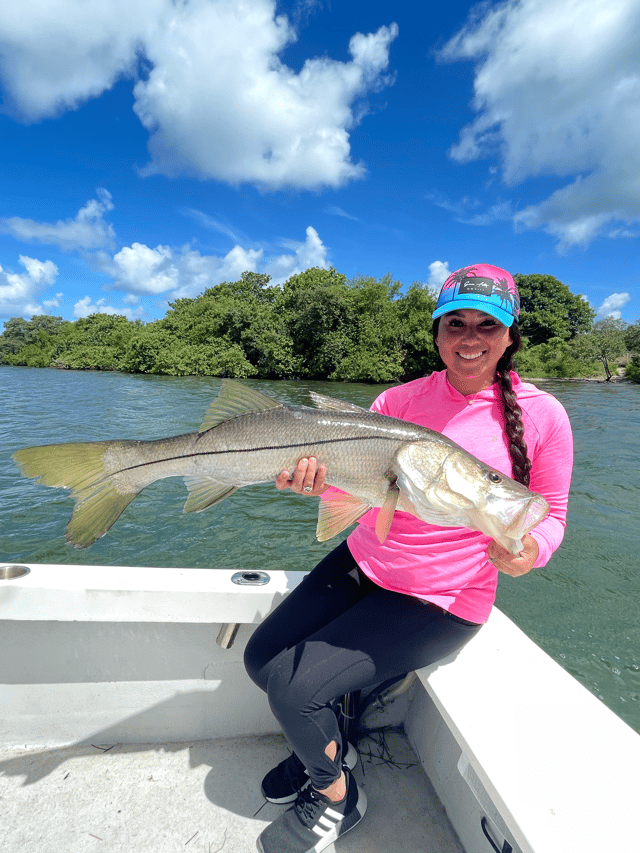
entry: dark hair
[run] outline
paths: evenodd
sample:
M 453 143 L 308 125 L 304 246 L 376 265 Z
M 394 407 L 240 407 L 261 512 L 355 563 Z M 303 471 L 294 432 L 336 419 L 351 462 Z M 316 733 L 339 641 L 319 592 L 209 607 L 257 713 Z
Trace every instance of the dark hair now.
M 518 324 L 515 320 L 509 329 L 511 341 L 497 364 L 497 380 L 500 388 L 505 424 L 505 432 L 509 442 L 508 448 L 512 464 L 513 478 L 518 482 L 528 487 L 530 482 L 531 461 L 527 455 L 527 447 L 524 438 L 524 427 L 521 408 L 518 403 L 513 387 L 510 373 L 513 368 L 513 358 L 521 346 L 521 337 Z M 433 322 L 432 332 L 434 340 L 437 337 L 440 317 Z

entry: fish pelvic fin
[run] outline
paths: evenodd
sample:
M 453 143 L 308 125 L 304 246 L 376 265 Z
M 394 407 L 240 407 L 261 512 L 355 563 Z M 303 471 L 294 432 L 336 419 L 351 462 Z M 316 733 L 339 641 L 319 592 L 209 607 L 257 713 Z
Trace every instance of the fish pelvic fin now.
M 377 516 L 375 528 L 376 535 L 380 543 L 384 542 L 389 532 L 397 505 L 399 494 L 399 490 L 396 483 L 391 483 L 382 506 Z
M 353 524 L 373 507 L 361 499 L 345 493 L 331 494 L 320 502 L 316 535 L 317 541 L 326 541 L 332 538 Z
M 248 386 L 232 380 L 223 379 L 221 385 L 219 395 L 210 406 L 199 430 L 201 434 L 217 426 L 221 423 L 239 416 L 261 412 L 276 408 L 281 408 L 284 404 Z
M 184 506 L 184 513 L 195 512 L 200 512 L 204 510 L 227 497 L 237 490 L 237 486 L 230 486 L 227 484 L 222 484 L 209 477 L 188 476 L 183 478 L 189 492 L 189 496 Z
M 346 412 L 360 413 L 369 411 L 357 405 L 311 391 L 310 396 L 316 406 L 319 408 L 336 410 Z
M 38 484 L 69 489 L 76 502 L 74 510 L 66 529 L 66 540 L 79 549 L 89 546 L 108 531 L 131 501 L 138 495 L 141 489 L 131 486 L 127 489 L 117 488 L 105 465 L 105 453 L 116 443 L 122 447 L 129 442 L 106 442 L 75 443 L 30 447 L 18 451 L 13 457 L 24 476 L 37 479 Z

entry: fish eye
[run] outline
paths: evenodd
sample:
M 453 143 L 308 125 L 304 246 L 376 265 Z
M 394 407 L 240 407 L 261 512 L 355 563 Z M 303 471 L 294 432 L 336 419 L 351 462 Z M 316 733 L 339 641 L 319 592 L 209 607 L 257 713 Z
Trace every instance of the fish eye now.
M 496 472 L 491 471 L 488 475 L 489 480 L 493 483 L 498 483 L 502 482 L 502 477 Z

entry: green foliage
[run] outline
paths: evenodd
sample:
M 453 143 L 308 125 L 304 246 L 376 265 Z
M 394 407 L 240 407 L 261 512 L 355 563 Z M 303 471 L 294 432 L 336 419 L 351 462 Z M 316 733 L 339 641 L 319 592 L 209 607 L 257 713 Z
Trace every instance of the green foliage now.
M 163 325 L 163 321 L 157 321 L 142 328 L 130 339 L 122 363 L 122 369 L 127 372 L 182 376 L 187 375 L 208 375 L 237 378 L 243 378 L 257 374 L 256 370 L 247 359 L 242 349 L 238 345 L 229 343 L 223 339 L 214 339 L 209 343 L 194 343 L 186 342 Z
M 400 325 L 393 301 L 401 287 L 399 281 L 394 283 L 389 275 L 379 279 L 360 276 L 349 282 L 346 301 L 347 337 L 349 345 L 343 349 L 343 354 L 329 378 L 344 381 L 389 382 L 398 381 L 403 374 L 403 356 L 400 340 Z
M 518 275 L 514 276 L 521 298 L 520 328 L 523 336 L 527 338 L 531 345 L 542 344 L 554 338 L 564 340 L 573 339 L 577 334 L 590 330 L 595 314 L 593 310 L 582 296 L 573 294 L 567 286 L 551 275 Z
M 73 323 L 45 315 L 7 320 L 0 338 L 0 360 L 6 364 L 75 369 L 119 370 L 152 374 L 276 378 L 298 377 L 383 383 L 409 380 L 443 367 L 430 333 L 437 294 L 424 284 L 414 283 L 406 290 L 388 274 L 379 279 L 360 275 L 350 280 L 334 269 L 312 268 L 291 277 L 282 287 L 271 285 L 269 276 L 245 271 L 237 282 L 223 282 L 194 298 L 182 298 L 171 303 L 164 318 L 147 324 L 117 315 L 92 314 Z M 516 360 L 521 375 L 557 378 L 592 375 L 625 352 L 638 353 L 626 371 L 632 378 L 640 360 L 640 322 L 632 326 L 610 319 L 593 325 L 594 313 L 584 300 L 550 275 L 515 276 L 522 294 L 521 327 L 524 345 Z
M 544 343 L 532 347 L 527 340 L 523 340 L 523 345 L 515 358 L 516 369 L 521 375 L 540 378 L 563 378 L 592 376 L 598 369 L 598 364 L 593 359 L 576 357 L 572 351 L 569 343 L 561 338 L 552 338 Z
M 47 315 L 37 315 L 28 321 L 22 318 L 12 318 L 4 323 L 4 331 L 0 338 L 0 362 L 12 365 L 23 365 L 33 367 L 44 367 L 49 366 L 56 344 L 59 339 L 72 324 L 60 318 Z
M 625 377 L 630 380 L 634 382 L 640 383 L 640 355 L 634 355 L 631 360 L 631 361 L 627 366 L 625 372 Z
M 404 356 L 404 378 L 414 379 L 441 368 L 441 364 L 438 352 L 433 342 L 432 329 L 432 313 L 437 303 L 437 293 L 423 284 L 414 282 L 403 297 L 395 303 L 395 310 L 398 318 L 399 332 L 399 340 Z
M 310 378 L 327 378 L 334 374 L 338 365 L 350 352 L 352 347 L 351 332 L 352 318 L 346 277 L 333 269 L 313 268 L 293 276 L 284 284 L 278 304 L 278 310 L 283 322 L 284 331 L 290 342 L 297 375 Z
M 572 352 L 578 358 L 585 358 L 595 360 L 599 360 L 604 368 L 607 380 L 611 379 L 612 375 L 610 363 L 625 354 L 627 348 L 625 340 L 625 328 L 626 324 L 622 321 L 610 317 L 594 324 L 592 331 L 585 334 L 578 335 L 572 343 Z
M 625 328 L 624 333 L 625 344 L 629 353 L 636 353 L 640 354 L 640 320 L 635 323 L 636 324 L 629 325 Z

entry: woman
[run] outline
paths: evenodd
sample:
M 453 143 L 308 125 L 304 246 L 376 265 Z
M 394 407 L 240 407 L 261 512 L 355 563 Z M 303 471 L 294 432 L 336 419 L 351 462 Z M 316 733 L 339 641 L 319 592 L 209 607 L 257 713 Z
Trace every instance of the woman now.
M 335 709 L 336 699 L 346 693 L 372 687 L 443 658 L 464 646 L 488 618 L 495 596 L 498 570 L 517 577 L 545 564 L 563 538 L 572 462 L 572 435 L 567 415 L 556 398 L 522 381 L 512 369 L 512 357 L 519 348 L 519 295 L 510 273 L 491 265 L 477 265 L 454 272 L 443 285 L 434 314 L 434 340 L 446 369 L 381 393 L 371 409 L 442 432 L 486 463 L 546 496 L 551 513 L 524 539 L 522 551 L 514 556 L 484 534 L 467 528 L 445 528 L 426 524 L 408 513 L 397 512 L 384 544 L 375 535 L 376 509 L 366 514 L 345 542 L 327 556 L 255 631 L 246 649 L 245 663 L 251 679 L 268 694 L 270 705 L 294 753 L 263 779 L 263 793 L 271 802 L 296 802 L 261 834 L 257 848 L 264 853 L 318 853 L 360 821 L 366 809 L 366 798 L 351 776 L 353 750 L 345 756 Z M 301 459 L 292 477 L 286 470 L 277 478 L 276 487 L 312 496 L 324 495 L 326 467 L 312 459 Z

